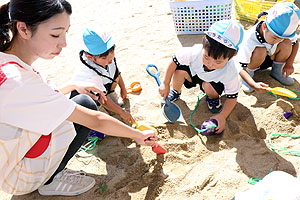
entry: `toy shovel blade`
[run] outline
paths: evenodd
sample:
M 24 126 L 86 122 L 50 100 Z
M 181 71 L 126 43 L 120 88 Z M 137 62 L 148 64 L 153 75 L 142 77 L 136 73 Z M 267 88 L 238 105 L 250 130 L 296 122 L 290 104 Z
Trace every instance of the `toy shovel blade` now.
M 181 114 L 181 110 L 180 109 L 175 103 L 171 102 L 166 98 L 165 104 L 164 102 L 162 109 L 163 113 L 163 114 L 168 121 L 172 123 L 178 120 Z
M 156 142 L 155 143 L 152 147 L 152 151 L 156 153 L 157 154 L 164 154 L 168 152 L 165 148 Z
M 297 95 L 293 92 L 285 88 L 279 87 L 272 88 L 268 87 L 267 88 L 268 90 L 273 93 L 279 95 L 288 97 L 293 98 L 297 98 Z

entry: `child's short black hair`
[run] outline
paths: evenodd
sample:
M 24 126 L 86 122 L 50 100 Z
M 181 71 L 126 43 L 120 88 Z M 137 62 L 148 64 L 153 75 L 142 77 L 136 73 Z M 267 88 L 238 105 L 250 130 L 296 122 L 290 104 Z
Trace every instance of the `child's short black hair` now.
M 203 48 L 207 51 L 208 55 L 209 56 L 215 59 L 217 59 L 221 57 L 226 58 L 227 58 L 231 59 L 234 55 L 236 52 L 236 50 L 231 48 L 229 48 L 213 39 L 206 35 L 203 39 Z
M 99 57 L 100 58 L 105 57 L 109 55 L 109 53 L 113 52 L 115 48 L 115 45 L 113 45 L 110 49 L 103 53 L 98 55 L 94 55 L 90 54 L 90 55 Z

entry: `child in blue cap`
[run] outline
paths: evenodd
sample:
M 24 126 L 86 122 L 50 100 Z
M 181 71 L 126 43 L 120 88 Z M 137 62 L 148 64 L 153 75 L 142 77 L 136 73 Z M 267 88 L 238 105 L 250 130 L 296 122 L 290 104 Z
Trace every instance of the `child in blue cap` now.
M 259 22 L 245 32 L 245 36 L 240 46 L 240 49 L 237 56 L 237 59 L 241 66 L 253 77 L 256 70 L 261 69 L 265 69 L 272 66 L 271 74 L 269 75 L 284 85 L 293 85 L 294 81 L 290 76 L 294 71 L 293 63 L 296 56 L 299 45 L 296 34 L 296 30 L 298 26 L 300 14 L 299 8 L 294 4 L 290 2 L 286 2 L 284 3 L 277 3 L 269 10 L 259 15 L 267 14 L 266 19 Z M 242 89 L 246 92 L 252 92 L 255 88 L 244 81 L 242 81 Z
M 236 66 L 232 58 L 236 55 L 239 46 L 243 38 L 243 28 L 238 24 L 230 20 L 222 20 L 213 24 L 206 33 L 206 35 L 203 40 L 203 44 L 196 44 L 192 47 L 183 47 L 173 56 L 164 76 L 164 79 L 159 89 L 160 94 L 164 99 L 167 98 L 171 101 L 175 101 L 180 97 L 182 84 L 187 88 L 197 87 L 195 86 L 199 83 L 201 89 L 206 95 L 206 100 L 210 111 L 217 114 L 210 118 L 218 121 L 217 134 L 221 133 L 225 129 L 226 119 L 232 111 L 236 104 L 238 93 L 240 88 L 239 73 L 242 68 Z M 227 98 L 222 110 L 222 105 L 220 99 L 220 95 L 224 92 Z M 170 90 L 170 82 L 173 77 L 172 84 L 173 89 Z
M 115 49 L 115 42 L 109 33 L 101 26 L 96 26 L 92 28 L 88 27 L 83 30 L 83 34 L 81 35 L 82 49 L 79 54 L 80 60 L 83 64 L 81 68 L 74 74 L 73 80 L 77 82 L 86 82 L 93 83 L 103 91 L 108 96 L 107 101 L 103 105 L 107 110 L 119 114 L 122 118 L 124 122 L 133 122 L 135 121 L 129 112 L 119 106 L 123 106 L 123 100 L 127 97 L 127 93 L 123 79 L 117 65 L 114 51 Z M 115 89 L 117 85 L 120 87 L 120 94 L 121 98 L 116 94 Z M 72 96 L 78 95 L 78 91 L 73 91 L 71 95 Z M 100 105 L 100 100 L 97 105 Z

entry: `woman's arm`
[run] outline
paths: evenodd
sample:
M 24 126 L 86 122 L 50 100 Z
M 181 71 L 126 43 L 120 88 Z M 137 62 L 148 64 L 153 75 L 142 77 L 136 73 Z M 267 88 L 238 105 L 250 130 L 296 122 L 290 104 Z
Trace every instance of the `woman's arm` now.
M 139 144 L 152 146 L 157 138 L 155 131 L 150 131 L 142 132 L 136 129 L 134 129 L 124 124 L 118 120 L 104 113 L 97 111 L 91 110 L 77 104 L 74 110 L 67 120 L 76 123 L 80 124 L 94 130 L 102 132 L 108 135 L 127 138 L 130 138 L 134 140 Z
M 82 82 L 70 82 L 58 89 L 61 93 L 66 94 L 71 92 L 74 90 L 81 94 L 86 94 L 88 95 L 95 100 L 99 100 L 99 96 L 96 96 L 97 92 L 100 96 L 100 103 L 106 103 L 104 102 L 108 99 L 107 98 L 104 94 L 95 84 Z

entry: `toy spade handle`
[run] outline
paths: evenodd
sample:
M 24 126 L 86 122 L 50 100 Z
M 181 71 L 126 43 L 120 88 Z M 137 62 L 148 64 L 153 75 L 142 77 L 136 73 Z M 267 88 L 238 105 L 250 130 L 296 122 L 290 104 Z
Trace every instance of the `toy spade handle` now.
M 155 78 L 156 81 L 159 87 L 161 84 L 160 79 L 159 81 L 160 72 L 156 66 L 152 64 L 148 64 L 146 67 L 146 70 L 149 75 Z M 157 72 L 156 73 L 152 73 L 149 68 L 151 68 L 149 67 L 155 68 Z

